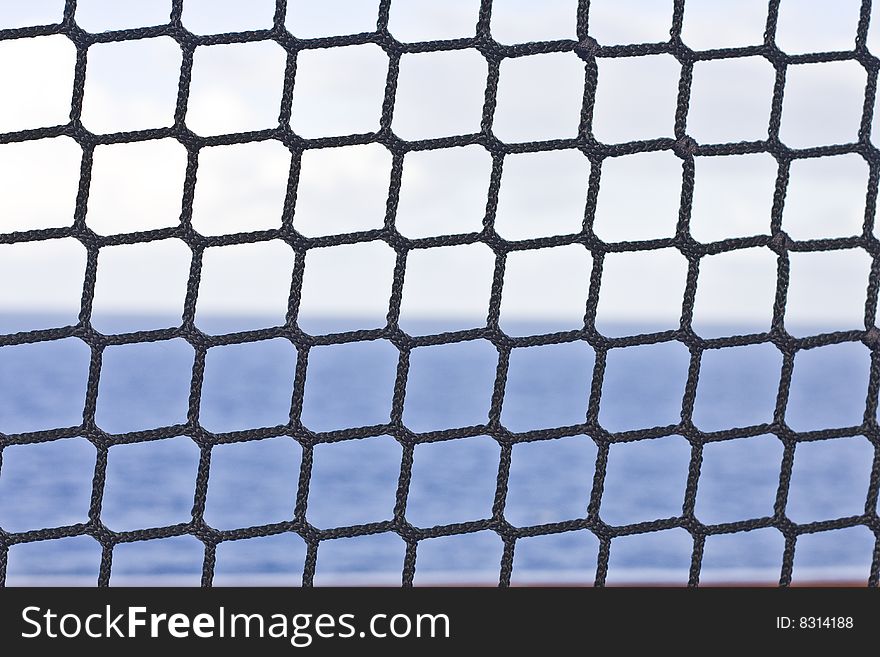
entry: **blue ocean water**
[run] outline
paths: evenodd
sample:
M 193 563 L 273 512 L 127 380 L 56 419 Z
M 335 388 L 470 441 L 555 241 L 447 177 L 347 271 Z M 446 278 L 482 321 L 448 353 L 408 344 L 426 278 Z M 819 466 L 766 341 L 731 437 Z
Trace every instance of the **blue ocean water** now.
M 0 529 L 13 533 L 86 522 L 91 496 L 96 449 L 75 431 L 82 419 L 90 352 L 82 340 L 68 339 L 0 348 L 0 432 L 11 435 L 69 426 L 68 439 L 3 448 L 0 469 Z M 597 449 L 590 436 L 551 431 L 584 422 L 594 363 L 591 347 L 579 342 L 513 350 L 501 419 L 512 432 L 547 429 L 546 438 L 514 446 L 505 516 L 514 526 L 529 527 L 584 517 L 592 488 Z M 189 521 L 200 452 L 187 436 L 112 446 L 109 455 L 101 519 L 113 531 L 128 531 Z M 216 434 L 287 423 L 298 354 L 288 341 L 276 339 L 214 348 L 208 351 L 200 408 L 200 424 Z M 185 422 L 194 350 L 183 339 L 108 348 L 103 355 L 96 421 L 114 435 Z M 291 519 L 303 457 L 299 444 L 284 436 L 249 442 L 221 444 L 213 449 L 204 520 L 223 531 Z M 309 355 L 302 414 L 304 424 L 318 433 L 388 422 L 399 352 L 382 340 L 312 348 Z M 400 470 L 401 446 L 388 435 L 316 446 L 306 518 L 320 529 L 391 519 Z M 458 344 L 416 348 L 411 355 L 403 421 L 416 432 L 452 429 L 486 422 L 498 356 L 490 343 L 477 340 Z M 493 438 L 477 436 L 417 445 L 406 513 L 411 524 L 424 527 L 490 518 L 501 450 Z M 600 517 L 610 525 L 625 525 L 681 515 L 691 449 L 685 438 L 674 436 L 614 444 L 609 452 Z M 611 432 L 677 423 L 690 355 L 679 342 L 611 350 L 607 360 L 598 419 Z M 772 516 L 782 458 L 781 441 L 767 434 L 705 445 L 696 504 L 696 516 L 707 525 Z M 768 422 L 774 411 L 782 357 L 770 344 L 709 351 L 703 355 L 693 421 L 707 432 Z M 796 450 L 786 513 L 794 522 L 805 523 L 864 514 L 875 449 L 865 437 L 855 436 L 799 444 Z M 797 431 L 860 425 L 864 411 L 870 352 L 859 343 L 847 343 L 800 352 L 796 358 L 786 422 Z M 521 538 L 515 548 L 513 583 L 591 583 L 595 575 L 598 540 L 587 530 Z M 306 545 L 297 535 L 283 534 L 221 543 L 217 550 L 216 584 L 296 584 L 301 577 Z M 676 529 L 616 538 L 611 545 L 608 582 L 687 582 L 693 541 L 687 531 Z M 405 545 L 395 534 L 381 534 L 322 542 L 318 551 L 317 584 L 399 583 Z M 497 580 L 503 544 L 492 531 L 422 541 L 418 546 L 416 583 L 490 583 Z M 198 583 L 204 550 L 199 540 L 188 536 L 120 544 L 113 552 L 112 584 Z M 8 583 L 94 583 L 101 553 L 95 540 L 82 536 L 14 545 L 9 549 Z M 709 537 L 705 543 L 702 582 L 778 581 L 784 537 L 773 528 Z M 866 580 L 875 540 L 866 527 L 803 535 L 796 544 L 794 580 Z M 32 328 L 36 318 L 3 318 L 3 332 Z M 121 331 L 137 320 L 119 318 Z

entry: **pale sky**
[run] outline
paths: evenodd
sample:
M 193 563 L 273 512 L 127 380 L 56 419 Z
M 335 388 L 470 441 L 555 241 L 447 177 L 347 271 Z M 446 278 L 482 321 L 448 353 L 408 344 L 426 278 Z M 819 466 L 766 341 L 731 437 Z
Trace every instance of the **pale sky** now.
M 181 54 L 173 39 L 162 37 L 95 46 L 89 52 L 82 122 L 96 134 L 168 126 L 172 120 Z M 86 223 L 103 235 L 173 226 L 178 223 L 187 151 L 173 139 L 97 147 Z M 199 135 L 213 135 L 271 127 L 277 123 L 286 53 L 273 42 L 197 48 L 186 124 Z M 200 154 L 192 225 L 206 236 L 279 227 L 292 156 L 280 142 L 205 148 Z M 367 132 L 377 129 L 388 59 L 376 45 L 303 51 L 299 57 L 291 123 L 297 133 L 311 138 Z M 307 151 L 303 156 L 294 226 L 306 236 L 332 235 L 382 227 L 392 155 L 380 144 Z M 480 146 L 407 154 L 397 220 L 398 231 L 412 238 L 481 230 L 492 160 Z M 403 55 L 392 130 L 406 140 L 479 132 L 487 65 L 475 50 Z M 505 158 L 496 223 L 498 234 L 512 241 L 580 231 L 590 165 L 578 151 L 553 151 Z M 493 130 L 508 142 L 574 137 L 577 131 L 583 88 L 583 62 L 570 52 L 504 60 Z M 70 226 L 82 154 L 74 140 L 61 138 L 0 145 L 0 232 Z M 653 239 L 672 235 L 677 221 L 682 162 L 669 151 L 617 157 L 604 162 L 594 230 L 605 241 Z M 593 131 L 606 143 L 671 136 L 680 66 L 671 55 L 600 59 Z M 688 132 L 701 144 L 766 138 L 774 73 L 769 61 L 754 57 L 698 63 L 694 70 Z M 691 231 L 702 242 L 767 233 L 777 164 L 768 154 L 697 159 Z M 780 139 L 794 148 L 855 141 L 864 97 L 865 71 L 853 61 L 789 66 Z M 0 41 L 0 86 L 18 102 L 0 105 L 0 133 L 63 124 L 68 120 L 75 51 L 65 36 Z M 868 167 L 859 156 L 849 155 L 795 162 L 782 224 L 794 240 L 852 236 L 862 231 Z M 495 257 L 488 246 L 476 245 L 412 251 L 404 292 L 402 322 L 438 317 L 464 322 L 485 316 Z M 316 249 L 307 256 L 301 315 L 372 318 L 381 323 L 386 311 L 395 254 L 385 244 Z M 95 312 L 180 314 L 190 258 L 189 248 L 178 240 L 108 249 L 100 255 Z M 511 254 L 508 260 L 501 321 L 547 320 L 565 328 L 582 318 L 592 260 L 588 251 L 578 246 Z M 291 248 L 279 241 L 206 253 L 199 314 L 284 314 L 293 258 Z M 608 256 L 597 318 L 600 326 L 628 320 L 670 327 L 678 322 L 686 268 L 681 253 L 671 250 Z M 0 281 L 0 312 L 77 312 L 86 250 L 76 240 L 0 246 Z M 870 258 L 862 250 L 793 255 L 788 323 L 860 328 Z M 703 259 L 694 323 L 767 325 L 775 282 L 775 255 L 756 247 Z M 777 43 L 788 53 L 851 49 L 854 43 L 859 1 L 782 0 Z M 767 0 L 687 0 L 683 38 L 694 50 L 761 43 Z M 673 0 L 592 0 L 589 32 L 603 45 L 661 41 L 667 39 Z M 492 33 L 502 43 L 574 38 L 576 0 L 495 0 Z M 401 42 L 472 35 L 480 0 L 393 0 L 389 28 Z M 289 1 L 286 25 L 296 36 L 307 38 L 369 31 L 375 23 L 377 2 L 364 0 Z M 183 23 L 196 34 L 270 27 L 274 1 L 185 0 Z M 79 0 L 76 21 L 92 32 L 166 22 L 171 0 Z M 0 29 L 58 22 L 62 0 L 0 0 Z M 874 26 L 868 45 L 880 53 L 880 26 Z

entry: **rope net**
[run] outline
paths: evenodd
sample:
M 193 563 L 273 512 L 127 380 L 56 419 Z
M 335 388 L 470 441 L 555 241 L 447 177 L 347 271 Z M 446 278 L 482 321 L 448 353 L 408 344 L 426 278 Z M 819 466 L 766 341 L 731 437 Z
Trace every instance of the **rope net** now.
M 694 51 L 681 39 L 686 1 L 675 0 L 669 40 L 659 43 L 605 46 L 590 35 L 590 0 L 579 1 L 575 39 L 503 45 L 491 33 L 492 0 L 481 1 L 474 37 L 402 44 L 388 29 L 391 0 L 380 1 L 375 32 L 313 39 L 296 38 L 285 26 L 287 1 L 278 0 L 271 29 L 200 36 L 188 31 L 182 21 L 184 0 L 174 0 L 168 24 L 89 34 L 76 23 L 76 0 L 67 0 L 61 23 L 1 30 L 0 41 L 61 34 L 76 46 L 76 60 L 70 120 L 65 124 L 0 134 L 0 145 L 63 136 L 74 138 L 84 152 L 74 216 L 68 227 L 0 233 L 0 244 L 22 245 L 61 237 L 78 239 L 88 253 L 78 324 L 0 335 L 0 347 L 79 337 L 92 351 L 82 425 L 27 433 L 0 434 L 0 453 L 9 446 L 48 442 L 74 435 L 84 436 L 98 450 L 87 523 L 22 532 L 0 531 L 0 584 L 5 582 L 9 549 L 15 545 L 82 535 L 92 536 L 102 547 L 98 584 L 108 586 L 117 545 L 190 534 L 204 544 L 202 585 L 212 585 L 218 544 L 229 541 L 287 533 L 299 534 L 307 547 L 302 584 L 312 586 L 321 544 L 334 539 L 394 532 L 407 544 L 400 582 L 411 586 L 419 563 L 419 545 L 426 539 L 492 530 L 503 540 L 503 554 L 497 569 L 500 586 L 510 585 L 518 540 L 587 529 L 599 539 L 595 585 L 604 586 L 615 538 L 676 528 L 685 529 L 693 539 L 689 584 L 699 584 L 706 537 L 775 527 L 785 538 L 779 585 L 789 585 L 799 536 L 862 525 L 880 539 L 877 504 L 880 475 L 880 441 L 876 413 L 880 368 L 880 331 L 875 324 L 880 253 L 874 225 L 880 153 L 869 140 L 880 60 L 866 49 L 871 0 L 863 1 L 853 50 L 789 55 L 775 45 L 780 0 L 770 0 L 762 45 Z M 158 139 L 175 138 L 187 149 L 188 158 L 179 226 L 108 236 L 98 235 L 86 222 L 93 154 L 97 146 Z M 171 37 L 183 52 L 172 127 L 94 135 L 81 120 L 91 46 L 159 36 Z M 287 60 L 277 127 L 203 138 L 186 126 L 194 54 L 204 46 L 272 41 L 284 48 Z M 113 245 L 146 243 L 171 237 L 186 242 L 193 255 L 181 323 L 174 328 L 107 335 L 94 330 L 91 321 L 100 249 Z M 277 139 L 293 154 L 280 228 L 205 237 L 192 227 L 193 199 L 201 150 L 207 147 Z M 213 336 L 198 329 L 195 319 L 203 254 L 207 248 L 282 239 L 296 253 L 286 323 L 272 328 Z M 103 353 L 108 347 L 174 339 L 183 338 L 195 350 L 186 423 L 124 434 L 108 434 L 95 420 Z M 297 59 L 302 51 L 376 43 L 389 57 L 379 131 L 338 137 L 305 138 L 291 129 L 291 106 L 296 93 Z M 288 424 L 222 434 L 211 433 L 200 424 L 200 404 L 207 351 L 215 346 L 254 342 L 274 338 L 290 341 L 298 355 Z M 189 436 L 201 450 L 190 522 L 123 532 L 111 531 L 101 519 L 109 450 L 113 445 L 160 440 L 177 436 Z M 304 236 L 295 226 L 299 163 L 309 149 L 376 143 L 393 155 L 384 226 L 376 230 L 317 237 Z M 385 327 L 311 336 L 297 324 L 306 255 L 313 248 L 382 241 L 397 253 Z M 287 435 L 303 449 L 295 504 L 289 521 L 222 531 L 207 524 L 204 517 L 213 449 L 218 445 Z M 492 170 L 482 231 L 411 239 L 394 226 L 406 153 L 479 144 L 491 154 Z M 390 418 L 385 424 L 325 432 L 313 431 L 301 421 L 310 350 L 318 346 L 387 339 L 399 352 Z M 322 530 L 307 522 L 307 511 L 314 449 L 319 444 L 391 435 L 403 448 L 392 520 Z M 417 141 L 403 141 L 392 129 L 401 58 L 411 54 L 468 49 L 480 53 L 489 66 L 479 132 Z M 402 331 L 399 321 L 408 255 L 422 248 L 478 243 L 488 246 L 495 260 L 488 313 L 481 328 L 414 336 Z M 506 156 L 567 149 L 580 151 L 591 165 L 582 229 L 576 234 L 510 241 L 495 231 L 496 209 Z M 489 341 L 497 351 L 497 368 L 486 423 L 440 431 L 414 432 L 403 422 L 411 354 L 415 348 L 479 340 Z M 415 447 L 427 442 L 450 441 L 469 436 L 491 436 L 501 448 L 491 518 L 431 527 L 416 527 L 406 518 Z M 499 320 L 508 254 L 574 244 L 585 247 L 593 261 L 582 329 L 514 337 L 503 332 Z M 506 144 L 493 133 L 502 61 L 545 53 L 574 53 L 583 64 L 583 100 L 577 137 Z M 501 421 L 511 351 L 517 347 L 585 342 L 595 351 L 586 418 L 578 425 L 512 433 Z M 605 242 L 593 231 L 603 163 L 620 155 L 668 150 L 680 160 L 683 177 L 675 236 L 647 241 Z M 522 527 L 511 524 L 505 516 L 512 451 L 516 444 L 579 435 L 589 436 L 598 448 L 594 471 L 585 474 L 593 489 L 580 519 Z M 608 350 L 671 342 L 681 343 L 691 354 L 679 423 L 623 432 L 610 432 L 598 421 Z M 688 264 L 677 329 L 610 338 L 595 328 L 605 255 L 663 249 L 678 249 Z M 593 131 L 594 100 L 601 83 L 598 59 L 671 54 L 680 64 L 673 137 L 608 144 L 597 140 Z M 696 157 L 769 153 L 779 164 L 767 233 L 701 244 L 690 232 Z M 756 56 L 766 59 L 776 72 L 766 139 L 704 146 L 687 133 L 694 63 Z M 690 444 L 690 462 L 680 515 L 619 527 L 604 522 L 600 512 L 609 451 L 613 444 L 682 435 Z M 857 141 L 793 150 L 779 139 L 787 70 L 794 64 L 856 61 L 868 74 Z M 767 332 L 703 339 L 691 328 L 702 258 L 753 247 L 766 247 L 775 253 L 778 265 L 771 327 Z M 796 337 L 785 329 L 790 253 L 861 249 L 871 256 L 863 329 Z M 773 515 L 714 525 L 703 524 L 694 513 L 705 445 L 764 433 L 776 436 L 784 447 Z M 870 166 L 864 226 L 859 236 L 795 241 L 781 227 L 791 162 L 843 154 L 859 154 Z M 772 343 L 782 353 L 782 369 L 772 422 L 712 432 L 701 431 L 692 420 L 703 355 L 707 350 Z M 870 381 L 861 425 L 799 433 L 787 426 L 786 415 L 795 357 L 799 352 L 827 345 L 861 342 L 871 350 Z M 802 442 L 861 435 L 873 443 L 875 455 L 863 514 L 797 524 L 785 514 L 795 451 Z M 876 542 L 868 580 L 873 587 L 880 577 L 880 544 Z

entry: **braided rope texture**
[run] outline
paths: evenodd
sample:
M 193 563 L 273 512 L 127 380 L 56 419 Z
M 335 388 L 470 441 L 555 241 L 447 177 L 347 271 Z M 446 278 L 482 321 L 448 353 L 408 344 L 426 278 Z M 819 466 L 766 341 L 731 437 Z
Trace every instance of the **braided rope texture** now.
M 167 25 L 91 34 L 74 22 L 76 0 L 67 0 L 61 23 L 0 31 L 0 40 L 63 34 L 75 44 L 77 53 L 70 121 L 64 125 L 0 134 L 0 144 L 67 135 L 84 150 L 74 218 L 69 227 L 0 234 L 0 244 L 20 244 L 69 236 L 84 244 L 88 254 L 81 308 L 77 325 L 0 335 L 0 347 L 77 337 L 92 349 L 82 425 L 30 433 L 0 434 L 0 449 L 82 435 L 98 449 L 87 523 L 16 533 L 0 530 L 0 584 L 5 583 L 8 550 L 12 545 L 82 535 L 92 536 L 103 548 L 97 585 L 109 586 L 115 546 L 124 543 L 191 534 L 205 545 L 201 585 L 212 586 L 218 543 L 295 532 L 308 546 L 301 583 L 312 586 L 321 542 L 331 539 L 393 532 L 407 544 L 400 583 L 412 586 L 420 540 L 492 530 L 504 541 L 498 582 L 509 586 L 518 538 L 588 529 L 600 540 L 595 585 L 604 586 L 613 538 L 674 528 L 684 528 L 693 538 L 689 585 L 698 586 L 706 537 L 772 527 L 786 537 L 779 585 L 790 584 L 797 540 L 800 535 L 857 526 L 867 527 L 876 538 L 868 585 L 880 582 L 880 519 L 876 513 L 880 475 L 880 430 L 876 417 L 880 369 L 880 331 L 875 324 L 880 266 L 880 245 L 874 232 L 880 153 L 869 141 L 880 61 L 865 47 L 872 0 L 863 0 L 854 50 L 788 56 L 774 44 L 780 0 L 770 0 L 762 45 L 694 52 L 681 39 L 685 0 L 675 0 L 668 42 L 602 47 L 589 34 L 589 0 L 579 0 L 576 39 L 502 45 L 490 34 L 491 0 L 482 0 L 473 38 L 401 44 L 388 31 L 390 0 L 380 1 L 376 31 L 332 38 L 298 39 L 285 28 L 286 0 L 277 0 L 272 29 L 205 36 L 193 34 L 182 25 L 183 0 L 174 0 Z M 176 227 L 110 236 L 100 236 L 85 224 L 94 147 L 168 137 L 178 140 L 189 152 L 180 221 Z M 83 127 L 81 116 L 90 45 L 157 37 L 171 36 L 183 52 L 173 126 L 165 128 L 97 135 Z M 277 128 L 201 138 L 185 125 L 194 53 L 201 46 L 274 40 L 288 53 Z M 191 221 L 199 152 L 203 147 L 278 139 L 293 155 L 282 223 L 279 229 L 205 237 L 194 230 Z M 186 242 L 193 254 L 182 321 L 176 328 L 109 335 L 98 333 L 90 323 L 100 248 L 111 245 L 144 243 L 174 237 Z M 378 132 L 308 140 L 292 132 L 290 121 L 298 54 L 305 49 L 376 43 L 390 58 Z M 198 330 L 194 320 L 205 248 L 282 239 L 296 252 L 286 323 L 272 328 L 213 336 Z M 300 159 L 305 149 L 380 143 L 394 155 L 383 229 L 306 238 L 293 227 Z M 127 434 L 107 434 L 95 421 L 103 352 L 107 347 L 184 338 L 195 350 L 186 423 Z M 216 346 L 282 338 L 293 344 L 298 355 L 288 424 L 225 434 L 213 434 L 200 425 L 199 410 L 207 349 Z M 109 530 L 101 520 L 109 447 L 120 444 L 158 440 L 176 436 L 189 436 L 201 449 L 190 522 L 120 533 Z M 382 240 L 397 253 L 386 325 L 382 328 L 316 336 L 301 331 L 297 321 L 306 252 L 314 248 Z M 479 144 L 491 154 L 493 165 L 482 231 L 409 240 L 395 229 L 395 217 L 406 152 Z M 300 444 L 303 455 L 293 516 L 286 522 L 222 531 L 207 525 L 204 516 L 213 446 L 285 435 Z M 323 433 L 313 432 L 300 421 L 310 348 L 314 346 L 388 339 L 400 351 L 389 423 Z M 480 132 L 423 141 L 403 141 L 391 129 L 401 55 L 463 49 L 476 49 L 489 63 Z M 402 331 L 398 323 L 408 254 L 414 249 L 476 243 L 486 244 L 496 256 L 487 320 L 482 328 L 414 337 Z M 582 229 L 578 234 L 510 242 L 493 229 L 505 156 L 509 154 L 577 148 L 592 166 Z M 382 435 L 392 436 L 403 448 L 393 519 L 383 522 L 321 530 L 305 520 L 315 445 Z M 476 340 L 490 341 L 499 355 L 487 423 L 427 433 L 412 432 L 402 421 L 411 351 L 418 347 Z M 576 138 L 508 144 L 492 134 L 500 65 L 504 59 L 553 52 L 574 52 L 584 64 L 584 95 Z M 594 258 L 582 329 L 523 337 L 508 336 L 498 325 L 507 254 L 569 244 L 581 244 Z M 476 435 L 490 435 L 501 447 L 491 518 L 422 529 L 412 525 L 405 514 L 416 445 Z M 514 347 L 586 341 L 595 352 L 587 415 L 581 425 L 511 433 L 500 421 L 510 355 Z M 671 151 L 682 161 L 683 183 L 675 236 L 643 242 L 602 242 L 592 229 L 604 158 L 654 151 Z M 589 503 L 581 519 L 526 527 L 513 526 L 504 517 L 513 445 L 575 435 L 589 435 L 598 449 Z M 595 323 L 605 253 L 649 250 L 674 247 L 687 259 L 688 268 L 679 326 L 674 330 L 611 338 L 601 335 Z M 597 59 L 662 54 L 672 55 L 681 65 L 673 137 L 608 145 L 595 140 L 592 130 L 593 104 L 598 82 Z M 676 341 L 689 349 L 690 361 L 678 424 L 617 433 L 604 429 L 598 419 L 608 349 Z M 696 156 L 769 153 L 779 164 L 768 234 L 701 244 L 689 232 Z M 701 146 L 686 131 L 694 62 L 745 57 L 763 56 L 776 71 L 767 139 Z M 606 525 L 599 513 L 610 445 L 670 435 L 681 435 L 690 443 L 690 463 L 680 516 L 625 526 Z M 753 247 L 768 247 L 779 257 L 771 330 L 716 339 L 702 339 L 691 327 L 701 257 Z M 868 74 L 857 142 L 791 150 L 778 139 L 788 65 L 845 60 L 859 63 Z M 789 280 L 789 253 L 861 248 L 873 258 L 866 295 L 864 330 L 836 331 L 798 338 L 787 332 L 784 321 Z M 847 238 L 794 241 L 782 229 L 782 214 L 791 161 L 848 153 L 859 154 L 870 167 L 863 233 Z M 694 513 L 704 444 L 762 434 L 774 434 L 784 446 L 773 516 L 706 526 Z M 706 434 L 691 422 L 704 350 L 772 343 L 784 357 L 772 422 Z M 858 426 L 799 433 L 786 426 L 786 413 L 795 355 L 802 349 L 859 341 L 871 350 L 870 377 L 863 422 Z M 875 454 L 864 514 L 798 525 L 785 515 L 795 449 L 799 442 L 858 435 L 868 437 Z

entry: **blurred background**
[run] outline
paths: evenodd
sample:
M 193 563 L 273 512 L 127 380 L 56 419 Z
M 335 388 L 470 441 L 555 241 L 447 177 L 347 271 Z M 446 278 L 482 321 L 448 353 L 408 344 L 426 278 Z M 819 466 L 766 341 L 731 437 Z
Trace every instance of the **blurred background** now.
M 667 147 L 626 148 L 596 164 L 574 146 L 585 98 L 585 62 L 571 51 L 503 59 L 491 131 L 506 144 L 572 139 L 570 148 L 515 150 L 498 162 L 479 144 L 409 151 L 404 157 L 394 228 L 416 246 L 407 256 L 399 323 L 406 334 L 420 336 L 485 327 L 497 254 L 476 236 L 490 215 L 496 235 L 514 245 L 563 235 L 540 249 L 512 251 L 505 260 L 500 328 L 513 337 L 583 330 L 595 257 L 574 239 L 590 216 L 594 234 L 606 244 L 645 242 L 604 256 L 594 326 L 604 336 L 619 338 L 679 328 L 689 262 L 671 243 L 679 222 L 685 162 Z M 204 250 L 195 311 L 196 328 L 212 336 L 285 325 L 296 261 L 294 249 L 270 233 L 286 223 L 307 238 L 320 238 L 304 257 L 297 325 L 314 336 L 385 327 L 396 257 L 392 247 L 367 232 L 384 228 L 393 156 L 381 143 L 305 149 L 301 156 L 274 138 L 229 145 L 221 136 L 278 127 L 288 53 L 268 40 L 197 47 L 184 123 L 199 137 L 221 137 L 198 151 L 190 222 L 203 237 L 261 233 Z M 90 162 L 73 138 L 0 139 L 0 334 L 77 325 L 86 280 L 87 246 L 63 230 L 73 225 L 81 175 L 89 181 L 85 225 L 102 238 L 149 231 L 142 241 L 101 246 L 90 321 L 98 332 L 114 335 L 180 326 L 193 254 L 185 240 L 160 232 L 179 226 L 186 196 L 187 148 L 174 137 L 99 144 Z M 780 257 L 769 247 L 724 241 L 770 234 L 777 180 L 786 179 L 781 226 L 792 242 L 784 328 L 796 338 L 871 328 L 868 282 L 874 216 L 868 162 L 853 148 L 838 148 L 781 167 L 770 153 L 696 155 L 689 235 L 702 244 L 725 243 L 701 260 L 691 326 L 703 339 L 759 334 L 771 329 Z M 586 517 L 597 457 L 596 443 L 584 431 L 596 356 L 585 339 L 513 348 L 500 421 L 512 433 L 544 430 L 539 439 L 514 445 L 505 518 L 517 528 L 562 523 L 552 533 L 516 541 L 513 583 L 593 583 L 599 542 L 588 529 L 566 530 L 563 522 Z M 80 434 L 91 353 L 85 341 L 68 338 L 0 346 L 0 529 L 13 534 L 88 521 L 96 449 Z M 873 513 L 866 505 L 876 448 L 863 434 L 871 352 L 854 333 L 796 353 L 784 424 L 805 436 L 795 453 L 785 515 L 803 525 Z M 769 432 L 780 386 L 783 354 L 764 339 L 704 352 L 692 421 L 701 432 L 734 432 L 704 447 L 694 515 L 707 526 L 774 516 L 784 444 Z M 172 126 L 183 54 L 171 36 L 92 44 L 88 51 L 81 124 L 97 136 Z M 289 123 L 306 140 L 378 131 L 389 60 L 378 44 L 303 49 L 297 56 Z M 206 431 L 220 435 L 289 423 L 298 353 L 289 339 L 277 338 L 211 347 L 207 355 L 198 421 Z M 106 347 L 94 420 L 107 434 L 125 434 L 186 423 L 194 350 L 183 338 Z M 200 450 L 187 436 L 111 446 L 101 521 L 120 532 L 189 522 Z M 385 339 L 312 347 L 302 397 L 302 424 L 317 433 L 388 424 L 400 351 Z M 475 48 L 402 55 L 391 130 L 407 142 L 480 133 L 489 65 Z M 289 436 L 237 443 L 231 437 L 212 451 L 205 522 L 222 531 L 291 520 L 303 452 Z M 306 518 L 325 530 L 392 519 L 402 448 L 390 437 L 367 429 L 363 440 L 321 443 L 315 448 Z M 413 349 L 402 422 L 417 434 L 486 425 L 499 355 L 491 341 L 473 339 Z M 419 528 L 491 518 L 501 449 L 493 437 L 471 436 L 417 445 L 405 517 Z M 624 57 L 599 54 L 591 133 L 604 145 L 673 137 L 681 64 L 670 54 Z M 660 429 L 610 446 L 599 516 L 612 527 L 681 516 L 692 448 L 685 438 Z M 683 343 L 660 338 L 653 344 L 614 348 L 607 355 L 597 420 L 612 433 L 678 425 L 691 355 Z M 753 55 L 700 61 L 694 65 L 686 132 L 701 146 L 767 140 L 776 73 L 768 59 Z M 866 110 L 867 70 L 854 59 L 806 63 L 802 58 L 787 66 L 779 140 L 793 150 L 856 143 Z M 0 39 L 0 85 L 17 101 L 0 104 L 0 135 L 69 123 L 77 51 L 66 35 Z M 787 55 L 854 50 L 860 1 L 781 0 L 775 43 Z M 613 539 L 607 582 L 687 583 L 694 538 L 680 527 Z M 497 533 L 485 531 L 420 541 L 415 583 L 497 583 L 503 544 Z M 299 535 L 286 533 L 219 544 L 215 584 L 298 583 L 307 549 Z M 322 541 L 315 583 L 398 584 L 406 544 L 394 533 Z M 802 535 L 795 548 L 794 581 L 866 582 L 876 541 L 866 525 Z M 785 538 L 769 527 L 707 538 L 701 582 L 778 582 Z M 7 566 L 8 583 L 94 583 L 101 546 L 87 535 L 12 545 Z M 686 1 L 681 40 L 694 51 L 761 45 L 767 22 L 766 1 Z M 122 544 L 114 549 L 112 583 L 198 583 L 205 547 L 191 535 Z M 577 39 L 577 0 L 494 0 L 491 35 L 501 45 Z M 669 41 L 672 0 L 590 0 L 588 34 L 602 46 Z M 392 0 L 387 29 L 404 44 L 473 37 L 480 1 Z M 296 38 L 313 39 L 375 31 L 379 2 L 288 0 L 283 24 Z M 198 35 L 271 29 L 277 6 L 271 0 L 184 0 L 182 26 Z M 74 20 L 85 32 L 97 33 L 168 23 L 171 0 L 78 0 Z M 0 2 L 0 30 L 59 23 L 63 1 Z M 868 31 L 867 49 L 880 53 L 878 22 Z M 489 204 L 494 166 L 500 174 L 496 208 Z M 450 247 L 431 237 L 474 234 Z M 70 436 L 46 441 L 39 432 L 61 428 Z M 591 178 L 599 182 L 597 196 L 587 199 Z M 39 241 L 10 238 L 29 230 Z M 837 430 L 813 441 L 809 431 Z

